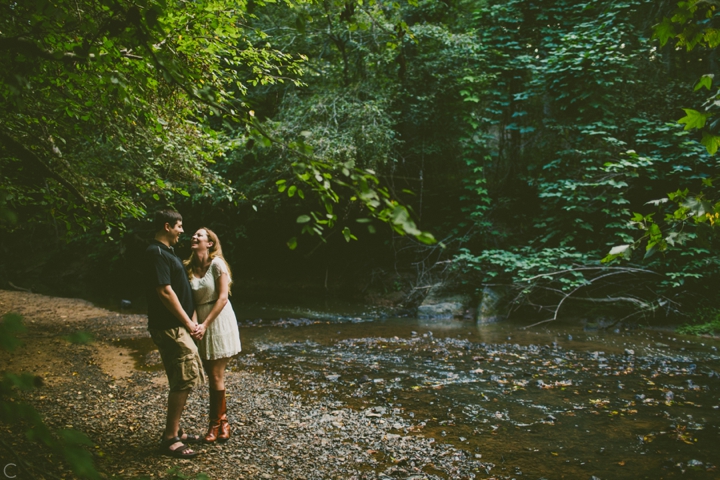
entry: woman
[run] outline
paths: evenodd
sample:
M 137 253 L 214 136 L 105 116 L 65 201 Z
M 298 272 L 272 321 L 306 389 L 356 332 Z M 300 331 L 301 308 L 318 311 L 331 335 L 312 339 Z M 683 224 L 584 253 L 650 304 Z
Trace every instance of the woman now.
M 208 228 L 199 228 L 192 237 L 190 258 L 184 262 L 189 277 L 196 309 L 198 327 L 193 336 L 198 342 L 198 350 L 210 383 L 209 429 L 203 440 L 208 443 L 227 441 L 230 437 L 230 428 L 226 413 L 224 371 L 230 359 L 242 350 L 236 318 L 228 299 L 232 280 L 229 268 L 223 257 L 221 246 L 217 235 Z

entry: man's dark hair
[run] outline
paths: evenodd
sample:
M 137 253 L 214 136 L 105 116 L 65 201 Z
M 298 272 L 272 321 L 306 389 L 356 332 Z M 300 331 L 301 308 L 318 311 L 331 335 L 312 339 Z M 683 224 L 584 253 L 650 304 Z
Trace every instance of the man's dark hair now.
M 178 221 L 182 221 L 182 217 L 181 214 L 174 210 L 170 209 L 163 209 L 155 212 L 153 222 L 154 231 L 157 232 L 164 230 L 164 226 L 167 222 L 172 228 L 176 225 Z

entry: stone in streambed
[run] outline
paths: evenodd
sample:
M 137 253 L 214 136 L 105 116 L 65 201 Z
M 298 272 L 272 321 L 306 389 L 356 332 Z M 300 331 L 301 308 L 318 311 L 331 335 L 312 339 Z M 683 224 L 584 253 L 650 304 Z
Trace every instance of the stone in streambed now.
M 418 308 L 417 313 L 419 318 L 430 319 L 447 319 L 457 317 L 462 317 L 466 312 L 472 300 L 470 295 L 449 293 L 442 284 L 437 284 L 432 287 L 423 301 Z

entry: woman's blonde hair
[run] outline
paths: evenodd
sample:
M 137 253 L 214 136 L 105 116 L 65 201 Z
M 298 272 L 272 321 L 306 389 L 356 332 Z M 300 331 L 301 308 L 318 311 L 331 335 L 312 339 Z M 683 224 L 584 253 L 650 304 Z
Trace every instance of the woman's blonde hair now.
M 208 249 L 208 256 L 211 262 L 215 258 L 221 258 L 224 262 L 228 271 L 229 280 L 229 291 L 232 283 L 232 275 L 230 267 L 223 255 L 220 241 L 217 235 L 210 228 L 202 227 L 197 230 L 205 230 L 207 235 L 208 239 L 212 244 Z M 183 262 L 188 275 L 188 278 L 191 279 L 193 274 L 192 271 L 192 266 L 196 259 L 195 252 L 192 252 L 189 258 Z

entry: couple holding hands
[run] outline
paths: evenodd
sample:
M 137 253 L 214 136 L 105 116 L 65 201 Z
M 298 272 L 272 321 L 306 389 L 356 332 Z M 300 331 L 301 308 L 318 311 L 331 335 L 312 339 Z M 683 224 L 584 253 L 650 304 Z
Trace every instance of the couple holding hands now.
M 155 213 L 154 224 L 155 236 L 145 252 L 148 311 L 148 329 L 159 350 L 169 383 L 166 425 L 162 437 L 160 449 L 163 454 L 179 458 L 193 458 L 198 454 L 185 444 L 203 441 L 207 443 L 228 441 L 231 434 L 226 412 L 224 373 L 229 360 L 241 350 L 240 336 L 235 315 L 228 301 L 231 279 L 229 266 L 225 262 L 218 236 L 208 228 L 199 228 L 192 237 L 190 258 L 182 263 L 173 250 L 183 232 L 182 216 L 174 210 L 163 210 Z M 190 391 L 204 381 L 204 371 L 209 378 L 209 426 L 205 437 L 184 433 L 179 424 Z

